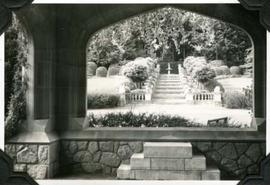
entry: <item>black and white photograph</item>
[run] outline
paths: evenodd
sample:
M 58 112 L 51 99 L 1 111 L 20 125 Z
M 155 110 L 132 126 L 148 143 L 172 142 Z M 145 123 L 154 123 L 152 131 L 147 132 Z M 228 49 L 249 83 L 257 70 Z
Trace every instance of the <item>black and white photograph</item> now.
M 14 8 L 9 16 L 10 21 L 4 32 L 4 143 L 4 151 L 12 160 L 13 172 L 25 172 L 35 180 L 103 180 L 122 181 L 152 180 L 225 181 L 239 181 L 250 175 L 260 175 L 261 163 L 266 157 L 266 110 L 267 42 L 267 28 L 261 23 L 260 11 L 252 11 L 241 3 L 231 4 L 227 3 L 159 4 L 30 4 L 20 8 Z

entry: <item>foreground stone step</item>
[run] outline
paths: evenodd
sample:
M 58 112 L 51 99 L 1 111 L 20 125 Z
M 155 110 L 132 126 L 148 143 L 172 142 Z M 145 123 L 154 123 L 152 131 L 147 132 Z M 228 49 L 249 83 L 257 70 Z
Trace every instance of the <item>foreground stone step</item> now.
M 180 159 L 187 158 L 192 158 L 192 146 L 190 143 L 178 142 L 180 143 L 166 142 L 148 142 L 144 143 L 144 157 L 147 158 L 153 158 L 157 157 L 166 158 L 182 158 Z
M 159 82 L 158 81 L 157 86 L 180 86 L 181 84 L 177 82 L 177 83 L 170 82 L 170 83 L 163 82 Z
M 158 170 L 134 170 L 136 180 L 201 180 L 201 172 L 199 171 L 176 171 Z
M 185 162 L 184 167 L 185 165 L 185 170 L 206 170 L 206 158 L 202 155 L 195 155 L 190 159 L 183 159 L 185 160 L 184 164 Z
M 117 178 L 120 179 L 135 179 L 135 176 L 134 171 L 131 171 L 130 165 L 125 164 L 121 164 L 117 170 Z
M 202 180 L 220 180 L 220 171 L 219 169 L 215 167 L 210 167 L 212 168 L 208 168 L 206 171 L 202 171 L 201 177 L 202 175 Z
M 185 159 L 173 158 L 151 158 L 151 170 L 173 170 L 177 171 L 184 170 L 185 168 Z
M 136 153 L 132 155 L 130 161 L 130 165 L 131 169 L 150 169 L 150 158 L 144 158 L 144 153 Z

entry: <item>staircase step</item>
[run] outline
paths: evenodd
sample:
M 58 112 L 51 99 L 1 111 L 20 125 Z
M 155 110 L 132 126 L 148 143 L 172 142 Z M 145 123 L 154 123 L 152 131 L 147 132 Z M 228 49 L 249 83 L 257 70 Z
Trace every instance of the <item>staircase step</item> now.
M 154 170 L 184 170 L 185 166 L 185 159 L 169 158 L 151 158 L 151 169 Z
M 202 155 L 196 155 L 194 156 L 190 159 L 185 159 L 185 170 L 206 170 L 206 158 Z
M 120 179 L 135 179 L 135 176 L 134 171 L 131 170 L 130 165 L 125 164 L 121 164 L 117 170 L 117 178 Z
M 130 165 L 131 169 L 150 169 L 150 158 L 144 158 L 144 154 L 142 153 L 134 153 L 131 157 L 130 161 Z
M 170 90 L 171 89 L 175 90 L 179 89 L 183 89 L 183 86 L 171 86 L 173 87 L 165 86 L 156 86 L 155 90 L 156 89 L 166 89 Z
M 136 180 L 201 180 L 201 172 L 199 171 L 177 171 L 159 170 L 134 170 L 135 174 Z
M 169 83 L 163 82 L 159 82 L 158 81 L 157 86 L 161 85 L 164 86 L 179 86 L 182 84 L 180 83 Z
M 220 170 L 217 168 L 215 167 L 211 167 L 209 168 L 205 171 L 202 171 L 201 177 L 202 175 L 202 180 L 220 180 Z
M 153 101 L 152 102 L 156 104 L 168 104 L 172 105 L 181 104 L 185 104 L 186 102 L 186 100 L 184 99 L 153 99 Z
M 187 158 L 192 158 L 192 145 L 189 143 L 180 142 L 176 143 L 172 142 L 147 142 L 145 143 L 144 144 L 144 157 L 149 158 L 147 157 L 153 158 L 157 157 L 172 158 L 182 158 L 180 159 Z
M 181 80 L 178 79 L 174 80 L 171 79 L 167 80 L 168 79 L 164 80 L 161 79 L 157 81 L 160 83 L 179 83 L 177 84 L 181 83 Z
M 184 90 L 182 89 L 158 89 L 154 91 L 156 92 L 154 93 L 164 93 L 167 94 L 165 93 L 170 94 L 179 94 L 184 93 Z
M 161 99 L 185 99 L 185 95 L 182 93 L 183 94 L 178 94 L 164 93 L 154 93 L 153 98 L 156 99 L 156 98 Z

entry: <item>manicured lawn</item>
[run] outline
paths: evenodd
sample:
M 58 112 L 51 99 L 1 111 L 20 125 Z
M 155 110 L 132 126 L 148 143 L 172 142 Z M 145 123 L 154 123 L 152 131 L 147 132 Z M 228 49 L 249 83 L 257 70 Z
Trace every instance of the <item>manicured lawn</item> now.
M 226 92 L 227 91 L 242 91 L 242 89 L 248 86 L 252 85 L 253 78 L 252 80 L 252 78 L 244 77 L 238 77 L 234 78 L 229 78 L 216 80 L 222 84 Z
M 92 77 L 87 79 L 87 94 L 118 94 L 118 90 L 121 84 L 124 83 L 124 82 L 126 78 L 118 76 L 114 76 L 112 77 Z

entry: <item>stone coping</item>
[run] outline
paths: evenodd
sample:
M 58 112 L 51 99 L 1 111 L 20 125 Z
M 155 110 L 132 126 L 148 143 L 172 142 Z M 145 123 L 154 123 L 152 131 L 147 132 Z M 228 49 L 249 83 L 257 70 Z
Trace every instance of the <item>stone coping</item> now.
M 7 141 L 7 143 L 11 144 L 14 143 L 31 143 L 31 144 L 35 143 L 42 144 L 46 144 L 55 142 L 59 140 L 58 134 L 54 132 L 23 132 L 17 136 Z
M 202 141 L 266 141 L 266 136 L 264 132 L 260 132 L 253 128 L 192 128 L 182 127 L 173 128 L 175 127 L 165 128 L 112 128 L 104 127 L 102 128 L 88 128 L 82 131 L 64 131 L 60 133 L 60 138 L 68 140 L 86 140 L 84 139 L 93 140 L 125 140 L 130 141 L 134 140 L 139 141 Z

